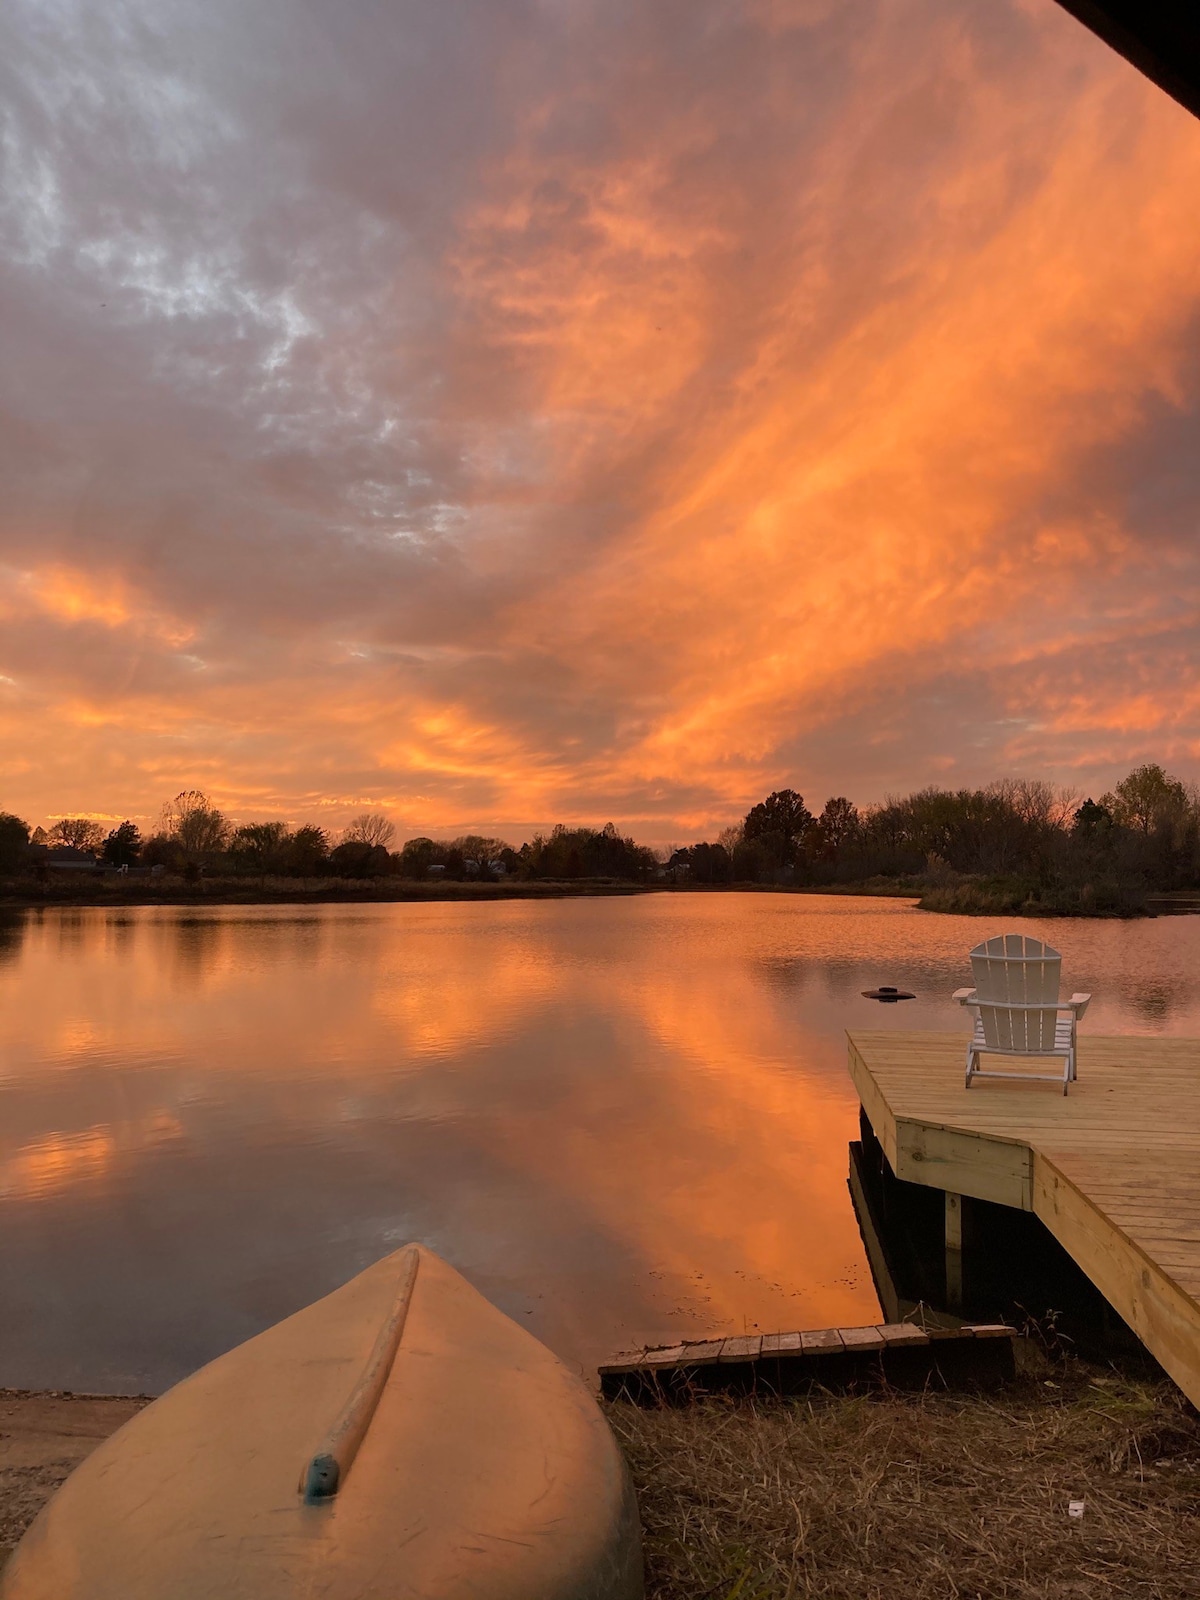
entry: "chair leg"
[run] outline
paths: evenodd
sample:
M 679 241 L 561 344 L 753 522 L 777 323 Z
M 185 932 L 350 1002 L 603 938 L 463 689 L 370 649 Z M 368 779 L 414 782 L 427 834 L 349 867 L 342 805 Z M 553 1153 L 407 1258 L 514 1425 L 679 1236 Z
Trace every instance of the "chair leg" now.
M 973 1048 L 969 1045 L 966 1056 L 965 1088 L 969 1089 L 974 1075 L 978 1070 L 978 1054 Z

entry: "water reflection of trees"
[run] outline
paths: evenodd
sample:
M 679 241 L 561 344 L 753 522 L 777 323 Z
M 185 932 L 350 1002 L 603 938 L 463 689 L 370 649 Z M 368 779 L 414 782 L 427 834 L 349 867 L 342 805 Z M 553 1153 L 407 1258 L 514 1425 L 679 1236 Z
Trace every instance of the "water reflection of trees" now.
M 18 959 L 25 940 L 27 913 L 23 911 L 0 911 L 0 966 L 11 965 Z
M 327 918 L 319 914 L 252 916 L 223 914 L 219 911 L 212 915 L 185 913 L 155 925 L 158 942 L 166 947 L 174 980 L 195 987 L 263 959 L 295 966 L 313 966 L 323 961 L 328 941 Z
M 1124 987 L 1121 1002 L 1145 1022 L 1162 1024 L 1187 1006 L 1190 996 L 1182 985 L 1157 980 Z
M 228 926 L 220 918 L 181 916 L 166 926 L 165 930 L 171 949 L 173 978 L 177 981 L 199 983 L 216 967 L 223 964 L 223 954 L 229 938 Z
M 136 917 L 125 914 L 109 917 L 105 925 L 106 947 L 108 953 L 120 960 L 126 959 L 133 950 L 138 925 Z
M 53 925 L 53 933 L 61 954 L 75 956 L 84 951 L 88 944 L 94 941 L 98 929 L 101 925 L 97 920 L 96 914 L 85 908 L 65 908 L 57 912 Z

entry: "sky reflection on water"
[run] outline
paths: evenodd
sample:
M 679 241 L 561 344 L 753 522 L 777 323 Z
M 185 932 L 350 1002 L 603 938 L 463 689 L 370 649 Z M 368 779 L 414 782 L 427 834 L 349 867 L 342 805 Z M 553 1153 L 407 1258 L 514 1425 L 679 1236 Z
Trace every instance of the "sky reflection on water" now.
M 0 931 L 0 1268 L 7 1314 L 0 1326 L 0 1384 L 154 1392 L 413 1237 L 440 1251 L 496 1302 L 581 1369 L 641 1339 L 868 1321 L 878 1312 L 845 1185 L 847 1140 L 855 1136 L 857 1105 L 843 1066 L 846 1027 L 964 1028 L 947 995 L 966 978 L 965 953 L 992 925 L 919 913 L 903 902 L 750 894 L 488 904 L 104 910 L 20 914 Z M 1097 994 L 1083 1032 L 1200 1033 L 1197 918 L 1134 923 L 1004 923 L 1046 933 L 1064 951 L 1066 984 Z M 872 1006 L 858 992 L 880 981 L 912 987 L 919 999 L 900 1007 Z

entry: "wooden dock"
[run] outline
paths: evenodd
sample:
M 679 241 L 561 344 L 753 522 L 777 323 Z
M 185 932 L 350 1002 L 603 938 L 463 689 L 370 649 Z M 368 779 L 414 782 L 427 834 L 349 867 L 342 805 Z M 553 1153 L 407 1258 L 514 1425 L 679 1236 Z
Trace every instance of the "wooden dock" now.
M 849 1068 L 862 1105 L 896 1177 L 945 1191 L 947 1263 L 961 1243 L 961 1195 L 1027 1210 L 1037 1215 L 1193 1403 L 1200 1404 L 1200 1040 L 1080 1035 L 1078 1079 L 1065 1097 L 1050 1084 L 976 1080 L 968 1092 L 963 1083 L 966 1034 L 880 1032 L 849 1035 Z

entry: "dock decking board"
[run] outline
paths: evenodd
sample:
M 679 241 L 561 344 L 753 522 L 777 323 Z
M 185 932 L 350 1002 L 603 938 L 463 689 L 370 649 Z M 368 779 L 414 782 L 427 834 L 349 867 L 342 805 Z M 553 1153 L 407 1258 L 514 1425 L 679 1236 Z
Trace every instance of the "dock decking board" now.
M 1041 1219 L 1194 1403 L 1200 1404 L 1200 1040 L 1079 1036 L 1079 1077 L 1064 1098 L 1051 1084 L 982 1079 L 964 1088 L 965 1034 L 857 1032 L 849 1037 L 849 1068 L 862 1104 L 897 1178 L 1031 1211 Z

